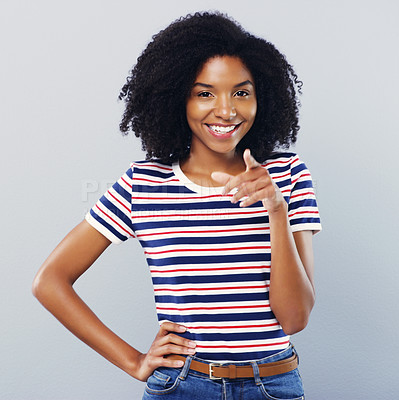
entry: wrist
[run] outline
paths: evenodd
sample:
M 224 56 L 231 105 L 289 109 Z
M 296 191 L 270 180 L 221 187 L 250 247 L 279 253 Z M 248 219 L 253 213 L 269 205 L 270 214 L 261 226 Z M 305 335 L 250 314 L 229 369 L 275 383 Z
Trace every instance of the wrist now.
M 141 366 L 146 355 L 134 349 L 133 348 L 131 352 L 130 350 L 128 354 L 127 354 L 122 366 L 121 365 L 121 369 L 131 376 L 141 381 L 140 376 L 140 372 Z
M 287 220 L 288 222 L 288 206 L 285 200 L 273 207 L 269 207 L 267 210 L 269 215 L 270 222 L 272 220 Z

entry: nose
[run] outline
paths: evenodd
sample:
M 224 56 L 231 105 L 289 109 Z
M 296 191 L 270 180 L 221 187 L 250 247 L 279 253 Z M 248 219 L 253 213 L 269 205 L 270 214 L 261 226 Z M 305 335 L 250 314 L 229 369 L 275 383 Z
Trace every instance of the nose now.
M 229 120 L 235 117 L 237 114 L 236 110 L 234 106 L 233 101 L 230 96 L 222 96 L 217 99 L 217 101 L 215 105 L 214 112 L 215 116 L 219 117 L 225 120 Z

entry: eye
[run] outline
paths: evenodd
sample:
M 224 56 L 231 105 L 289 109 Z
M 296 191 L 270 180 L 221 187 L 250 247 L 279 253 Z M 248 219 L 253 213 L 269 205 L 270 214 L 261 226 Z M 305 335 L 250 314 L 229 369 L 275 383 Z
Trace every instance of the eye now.
M 240 90 L 236 92 L 235 95 L 235 96 L 242 97 L 248 96 L 249 94 L 248 92 L 243 90 Z
M 199 93 L 196 95 L 199 97 L 212 97 L 212 94 L 210 92 L 204 91 Z

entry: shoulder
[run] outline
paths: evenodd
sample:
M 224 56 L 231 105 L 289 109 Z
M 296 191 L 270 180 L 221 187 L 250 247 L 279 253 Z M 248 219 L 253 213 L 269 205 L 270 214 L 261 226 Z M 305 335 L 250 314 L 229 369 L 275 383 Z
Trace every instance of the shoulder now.
M 133 161 L 131 164 L 131 168 L 143 168 L 162 169 L 172 169 L 172 164 L 170 163 L 165 163 L 160 161 L 160 160 L 155 159 L 153 160 L 143 160 Z
M 310 173 L 306 165 L 300 158 L 297 153 L 291 152 L 276 152 L 271 154 L 265 162 L 260 165 L 267 169 L 271 176 L 283 177 L 287 179 L 290 178 L 294 182 L 301 177 L 301 178 L 310 177 Z
M 140 161 L 135 161 L 131 163 L 131 167 L 132 175 L 136 176 L 142 175 L 162 177 L 167 177 L 173 174 L 173 165 L 170 163 L 165 163 L 158 160 L 138 160 Z
M 298 155 L 293 152 L 273 152 L 265 161 L 260 164 L 268 169 L 278 168 L 289 169 L 296 165 L 300 164 L 301 162 Z

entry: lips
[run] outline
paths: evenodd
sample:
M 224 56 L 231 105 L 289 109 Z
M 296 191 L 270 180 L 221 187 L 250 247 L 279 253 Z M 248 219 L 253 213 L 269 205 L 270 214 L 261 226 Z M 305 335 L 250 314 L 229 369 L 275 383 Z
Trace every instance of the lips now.
M 232 136 L 238 129 L 240 126 L 242 122 L 241 123 L 232 125 L 211 124 L 204 124 L 207 126 L 208 130 L 214 137 L 221 138 L 228 138 Z

